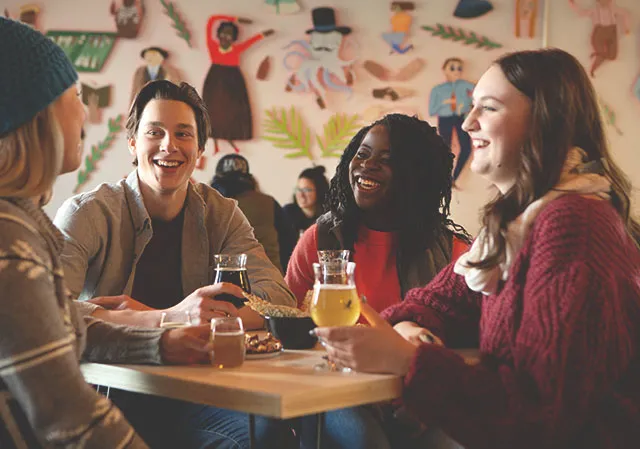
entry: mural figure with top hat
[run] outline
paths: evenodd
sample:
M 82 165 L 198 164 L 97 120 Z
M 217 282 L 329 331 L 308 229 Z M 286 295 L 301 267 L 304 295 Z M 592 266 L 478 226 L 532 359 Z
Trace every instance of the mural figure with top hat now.
M 214 141 L 214 153 L 219 152 L 218 139 L 227 140 L 237 153 L 240 149 L 235 145 L 234 140 L 251 140 L 253 136 L 253 122 L 250 104 L 244 77 L 239 67 L 241 54 L 250 47 L 264 38 L 273 34 L 275 30 L 269 29 L 257 34 L 242 42 L 237 42 L 239 33 L 238 24 L 252 24 L 250 19 L 224 15 L 213 15 L 208 20 L 206 29 L 207 43 L 211 62 L 211 66 L 206 76 L 203 87 L 202 96 L 210 116 L 211 126 L 211 136 Z M 215 30 L 215 24 L 219 24 Z
M 329 7 L 319 7 L 312 10 L 313 27 L 305 32 L 309 35 L 309 40 L 296 40 L 287 45 L 285 49 L 298 46 L 303 48 L 290 51 L 285 55 L 283 62 L 286 68 L 294 72 L 290 77 L 284 90 L 288 91 L 306 91 L 314 93 L 318 106 L 322 109 L 326 108 L 325 94 L 327 88 L 332 90 L 345 92 L 351 94 L 354 75 L 351 67 L 355 59 L 347 60 L 341 59 L 339 54 L 345 37 L 351 33 L 351 27 L 337 26 L 334 9 Z M 289 60 L 295 58 L 301 61 L 296 65 L 291 65 Z

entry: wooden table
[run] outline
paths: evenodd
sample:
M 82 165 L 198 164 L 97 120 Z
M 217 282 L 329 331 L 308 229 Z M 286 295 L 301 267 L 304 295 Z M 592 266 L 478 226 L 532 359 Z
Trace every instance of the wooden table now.
M 81 364 L 82 371 L 87 382 L 133 392 L 150 394 L 194 402 L 249 413 L 284 419 L 308 415 L 331 410 L 394 399 L 400 396 L 402 383 L 398 376 L 372 374 L 327 372 L 314 369 L 314 365 L 321 363 L 323 352 L 312 350 L 286 350 L 278 357 L 256 360 L 248 360 L 239 368 L 219 369 L 209 366 L 170 366 Z
M 199 403 L 250 414 L 252 423 L 254 414 L 284 419 L 316 414 L 321 418 L 323 413 L 332 410 L 385 401 L 393 400 L 401 395 L 402 379 L 394 375 L 332 372 L 317 370 L 313 367 L 322 362 L 324 351 L 312 350 L 286 350 L 277 357 L 255 360 L 247 360 L 240 368 L 218 369 L 211 366 L 171 366 L 82 364 L 81 368 L 86 381 L 93 384 Z M 470 364 L 477 360 L 477 351 L 470 350 L 461 353 Z M 319 418 L 318 437 L 321 421 Z

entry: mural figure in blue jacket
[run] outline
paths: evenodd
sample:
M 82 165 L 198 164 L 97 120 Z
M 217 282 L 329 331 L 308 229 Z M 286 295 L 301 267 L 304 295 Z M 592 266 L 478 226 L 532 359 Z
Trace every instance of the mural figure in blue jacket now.
M 447 58 L 444 63 L 442 69 L 447 81 L 432 88 L 429 103 L 429 116 L 438 116 L 438 131 L 447 144 L 451 146 L 453 128 L 456 130 L 460 148 L 453 174 L 454 181 L 458 178 L 471 153 L 471 143 L 469 135 L 461 128 L 466 115 L 471 109 L 471 96 L 474 88 L 474 84 L 462 78 L 464 67 L 463 61 L 458 58 Z

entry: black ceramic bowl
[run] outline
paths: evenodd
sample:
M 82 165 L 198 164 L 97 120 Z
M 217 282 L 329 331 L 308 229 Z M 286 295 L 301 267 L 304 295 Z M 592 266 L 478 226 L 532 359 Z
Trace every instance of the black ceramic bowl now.
M 267 328 L 276 338 L 280 340 L 285 349 L 307 349 L 312 348 L 316 344 L 317 338 L 309 334 L 310 330 L 317 327 L 310 317 L 277 317 L 265 316 Z

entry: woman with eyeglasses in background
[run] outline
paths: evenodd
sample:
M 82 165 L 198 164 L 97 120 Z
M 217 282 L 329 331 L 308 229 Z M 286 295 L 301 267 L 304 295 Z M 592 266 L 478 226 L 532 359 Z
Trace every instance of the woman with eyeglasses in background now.
M 298 236 L 309 227 L 314 224 L 317 218 L 324 213 L 323 203 L 329 188 L 329 183 L 325 176 L 325 166 L 316 166 L 304 170 L 300 173 L 293 198 L 293 202 L 284 206 L 283 209 L 286 216 L 293 226 Z

